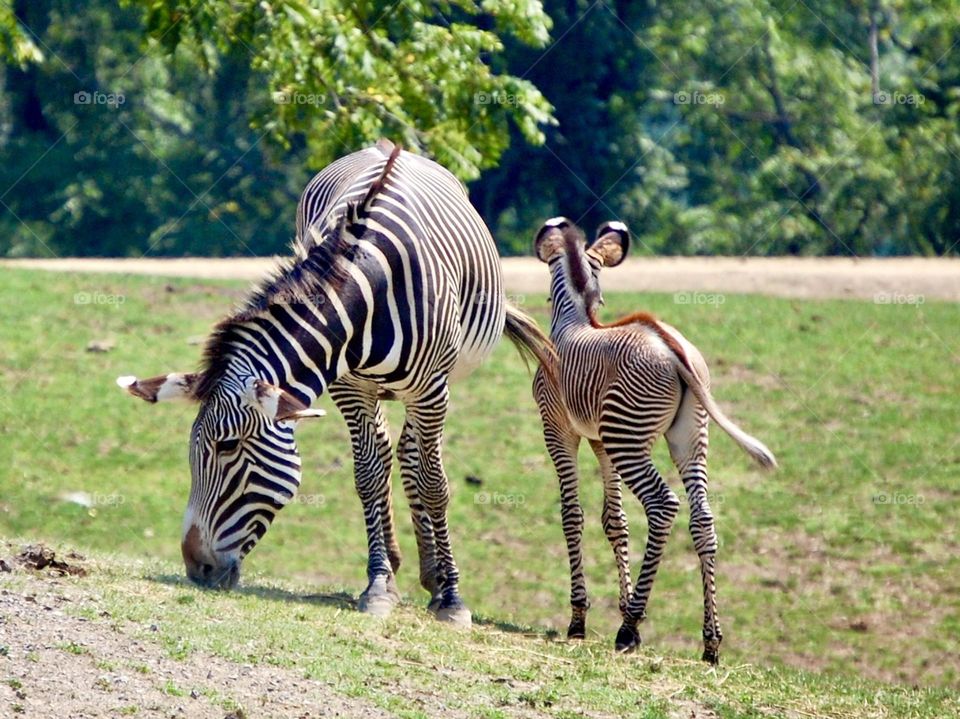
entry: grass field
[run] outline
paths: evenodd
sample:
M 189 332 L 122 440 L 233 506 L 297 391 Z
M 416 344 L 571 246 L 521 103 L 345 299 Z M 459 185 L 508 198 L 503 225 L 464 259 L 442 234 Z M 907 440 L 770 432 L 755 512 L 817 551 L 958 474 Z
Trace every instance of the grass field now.
M 7 656 L 0 678 L 0 708 L 9 693 L 14 712 L 32 716 L 76 716 L 78 704 L 87 708 L 82 716 L 197 716 L 218 718 L 242 708 L 246 717 L 322 716 L 483 719 L 552 717 L 558 719 L 759 719 L 763 717 L 895 718 L 942 719 L 960 714 L 960 697 L 945 689 L 914 689 L 753 663 L 727 662 L 718 669 L 650 647 L 627 656 L 614 655 L 606 638 L 570 644 L 537 630 L 479 622 L 467 633 L 438 624 L 417 607 L 401 606 L 385 621 L 356 613 L 348 596 L 332 587 L 319 595 L 311 588 L 263 577 L 231 594 L 205 592 L 190 585 L 173 562 L 139 561 L 102 553 L 72 564 L 84 567 L 88 575 L 53 580 L 20 570 L 4 577 L 13 595 L 33 597 L 35 603 L 14 605 L 10 636 L 0 640 Z M 296 688 L 283 709 L 277 696 L 286 687 Z M 0 541 L 0 556 L 17 549 Z M 272 688 L 264 688 L 263 672 L 269 672 Z M 0 597 L 0 606 L 9 605 L 9 597 Z
M 881 304 L 847 301 L 797 301 L 741 296 L 677 298 L 668 295 L 608 294 L 606 316 L 646 308 L 678 327 L 699 346 L 713 367 L 715 395 L 730 414 L 776 452 L 782 468 L 773 475 L 760 474 L 718 429 L 711 437 L 711 496 L 720 534 L 719 589 L 724 665 L 752 665 L 729 689 L 738 712 L 751 704 L 736 693 L 778 677 L 797 694 L 856 675 L 905 684 L 954 687 L 960 682 L 957 649 L 960 642 L 960 446 L 957 442 L 960 306 L 952 304 Z M 150 375 L 196 367 L 205 331 L 246 291 L 243 284 L 2 270 L 0 292 L 5 321 L 0 324 L 0 535 L 167 563 L 178 559 L 180 523 L 189 487 L 186 441 L 195 410 L 188 406 L 149 406 L 124 395 L 113 383 L 118 374 Z M 464 597 L 477 616 L 503 624 L 564 630 L 568 616 L 568 578 L 555 479 L 543 448 L 528 372 L 506 343 L 488 364 L 455 389 L 444 455 L 453 490 L 451 524 Z M 345 427 L 334 412 L 297 430 L 305 469 L 301 496 L 283 513 L 244 565 L 247 585 L 279 580 L 319 591 L 337 587 L 359 593 L 365 582 L 365 540 Z M 605 675 L 629 683 L 630 668 L 663 653 L 688 659 L 700 656 L 700 577 L 682 511 L 654 589 L 640 657 L 620 666 L 607 656 L 617 626 L 615 565 L 599 524 L 601 488 L 588 450 L 582 454 L 591 640 L 584 648 L 549 649 L 571 653 L 580 673 L 602 656 Z M 197 593 L 180 585 L 162 591 L 189 593 L 197 620 L 216 612 L 256 612 L 256 594 L 232 597 Z M 397 580 L 407 600 L 421 606 L 428 599 L 417 587 L 413 532 L 407 520 L 400 521 L 406 563 Z M 441 636 L 428 622 L 405 629 L 410 612 L 388 621 L 415 652 L 428 653 Z M 364 617 L 342 614 L 337 637 L 364 647 L 376 642 L 377 629 L 364 629 Z M 629 501 L 635 560 L 642 552 L 643 515 L 638 503 Z M 517 298 L 546 324 L 549 315 L 545 297 Z M 784 666 L 828 672 L 834 679 L 815 679 L 806 674 L 768 674 Z M 677 664 L 681 685 L 705 672 L 696 664 Z M 680 490 L 663 446 L 658 448 L 658 465 Z M 86 352 L 90 341 L 115 342 L 109 353 Z M 326 620 L 317 614 L 313 642 L 323 645 Z M 270 621 L 293 622 L 295 612 L 272 611 Z M 395 476 L 398 514 L 405 518 L 406 507 Z M 93 507 L 69 500 L 74 492 L 85 492 Z M 122 604 L 123 585 L 105 591 Z M 392 426 L 399 428 L 400 406 L 391 407 Z M 480 487 L 464 482 L 468 474 L 482 479 Z M 449 641 L 446 652 L 465 651 Z

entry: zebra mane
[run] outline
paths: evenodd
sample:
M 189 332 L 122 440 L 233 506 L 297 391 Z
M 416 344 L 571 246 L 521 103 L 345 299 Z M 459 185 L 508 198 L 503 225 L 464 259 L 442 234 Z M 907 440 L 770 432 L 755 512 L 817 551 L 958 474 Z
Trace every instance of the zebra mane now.
M 569 277 L 574 290 L 583 297 L 588 311 L 595 309 L 600 300 L 600 294 L 598 289 L 590 284 L 592 277 L 592 272 L 585 254 L 585 249 L 587 245 L 585 234 L 578 226 L 571 224 L 561 229 L 566 249 L 564 260 Z
M 355 245 L 347 239 L 350 233 L 371 211 L 373 202 L 386 185 L 387 177 L 393 168 L 402 147 L 382 140 L 377 146 L 381 151 L 392 149 L 382 172 L 372 184 L 361 202 L 349 203 L 331 236 L 325 239 L 317 237 L 304 256 L 280 260 L 271 275 L 256 287 L 240 308 L 216 324 L 206 342 L 201 362 L 201 378 L 195 390 L 195 397 L 202 401 L 210 395 L 227 369 L 231 357 L 230 348 L 236 338 L 240 326 L 266 314 L 274 304 L 316 304 L 322 302 L 327 292 L 338 292 L 349 277 L 348 261 L 352 260 Z M 310 228 L 310 232 L 320 234 L 316 228 Z

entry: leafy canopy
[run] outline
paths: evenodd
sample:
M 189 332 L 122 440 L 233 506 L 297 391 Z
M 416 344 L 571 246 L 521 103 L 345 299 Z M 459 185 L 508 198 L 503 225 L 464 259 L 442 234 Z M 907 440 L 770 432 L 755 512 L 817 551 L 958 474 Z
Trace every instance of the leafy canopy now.
M 254 2 L 223 0 L 189 3 L 178 0 L 130 0 L 144 7 L 147 32 L 171 52 L 184 45 L 197 52 L 207 65 L 216 64 L 216 54 L 245 50 L 253 69 L 262 75 L 275 105 L 256 119 L 256 125 L 287 146 L 296 135 L 305 137 L 311 164 L 317 167 L 385 135 L 432 156 L 463 179 L 473 179 L 496 162 L 508 144 L 507 121 L 512 118 L 526 142 L 543 142 L 542 125 L 553 121 L 550 105 L 532 83 L 509 74 L 495 74 L 486 60 L 503 49 L 501 37 L 512 37 L 536 47 L 547 43 L 550 20 L 536 0 L 453 0 L 437 3 L 416 0 L 351 2 L 334 0 L 285 0 Z

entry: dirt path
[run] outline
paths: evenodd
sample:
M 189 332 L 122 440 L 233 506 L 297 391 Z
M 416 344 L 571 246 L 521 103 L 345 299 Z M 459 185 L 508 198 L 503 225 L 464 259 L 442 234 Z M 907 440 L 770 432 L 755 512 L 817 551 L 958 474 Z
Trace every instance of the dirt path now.
M 304 678 L 302 673 L 274 666 L 232 663 L 220 657 L 193 653 L 181 661 L 173 660 L 160 644 L 135 638 L 146 628 L 112 620 L 107 612 L 100 611 L 94 620 L 75 616 L 79 609 L 97 610 L 96 597 L 86 596 L 75 584 L 40 573 L 16 572 L 16 583 L 5 583 L 6 572 L 0 578 L 0 605 L 0 717 L 83 719 L 125 716 L 211 719 L 349 717 L 377 719 L 393 716 L 364 700 L 340 694 L 325 684 Z
M 917 304 L 934 300 L 960 301 L 960 259 L 926 258 L 862 259 L 830 258 L 705 258 L 660 257 L 630 259 L 623 266 L 604 273 L 604 288 L 608 291 L 632 290 L 678 293 L 678 303 L 717 302 L 716 298 L 702 296 L 696 293 L 758 294 L 796 298 L 860 298 L 887 304 Z M 214 279 L 258 279 L 274 265 L 273 258 L 208 259 L 204 258 L 167 259 L 67 259 L 46 260 L 4 260 L 1 265 L 64 272 L 75 271 L 143 274 Z M 504 277 L 507 291 L 514 294 L 547 292 L 548 276 L 542 264 L 532 257 L 503 259 Z

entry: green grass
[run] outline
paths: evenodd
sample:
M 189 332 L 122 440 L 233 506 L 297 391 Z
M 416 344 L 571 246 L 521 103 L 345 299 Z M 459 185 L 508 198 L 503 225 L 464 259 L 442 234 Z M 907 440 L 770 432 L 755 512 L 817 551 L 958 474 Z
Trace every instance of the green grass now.
M 715 715 L 724 719 L 744 719 L 768 716 L 808 717 L 903 717 L 940 719 L 960 713 L 960 696 L 945 689 L 917 689 L 789 669 L 764 668 L 755 663 L 728 663 L 719 669 L 648 646 L 628 656 L 615 655 L 606 639 L 569 643 L 538 630 L 481 623 L 464 632 L 436 622 L 419 607 L 403 604 L 386 620 L 353 612 L 342 593 L 315 594 L 312 589 L 256 575 L 248 585 L 232 593 L 202 591 L 188 584 L 174 563 L 152 560 L 135 562 L 120 556 L 103 554 L 87 559 L 88 576 L 60 579 L 57 591 L 71 597 L 65 611 L 95 623 L 108 610 L 110 626 L 119 627 L 143 645 L 154 646 L 177 661 L 196 653 L 211 654 L 241 665 L 268 664 L 320 682 L 339 694 L 367 700 L 400 718 L 419 719 L 437 715 L 430 707 L 443 707 L 443 713 L 481 718 L 510 716 L 666 718 Z M 159 685 L 166 694 L 180 698 L 190 693 L 193 677 L 184 675 Z M 18 572 L 6 581 L 13 590 L 36 591 L 37 581 Z M 223 707 L 231 708 L 231 699 L 222 697 Z
M 783 666 L 815 668 L 830 678 L 794 675 L 810 689 L 854 676 L 946 687 L 960 682 L 955 653 L 960 627 L 960 508 L 957 378 L 960 306 L 930 302 L 918 307 L 847 301 L 799 301 L 730 295 L 719 305 L 675 304 L 669 295 L 609 294 L 605 316 L 647 309 L 683 330 L 712 364 L 715 395 L 729 413 L 776 452 L 782 469 L 762 475 L 718 429 L 711 434 L 711 494 L 720 536 L 719 599 L 724 632 L 723 663 L 774 681 Z M 195 368 L 201 347 L 191 343 L 244 294 L 245 284 L 2 270 L 0 348 L 0 452 L 6 469 L 0 480 L 0 535 L 69 543 L 71 547 L 176 562 L 181 518 L 188 492 L 187 438 L 195 410 L 187 405 L 150 406 L 126 396 L 113 384 L 117 374 L 149 375 Z M 506 342 L 487 365 L 454 389 L 444 456 L 453 489 L 451 524 L 464 597 L 477 616 L 492 621 L 564 630 L 568 616 L 568 578 L 555 477 L 544 450 L 528 372 Z M 299 501 L 287 507 L 245 565 L 245 573 L 322 589 L 337 586 L 356 594 L 365 586 L 365 537 L 345 427 L 335 411 L 298 429 L 305 474 Z M 698 570 L 682 511 L 655 586 L 643 634 L 648 650 L 693 659 L 699 655 L 701 606 Z M 615 568 L 599 523 L 601 491 L 592 457 L 584 450 L 582 492 L 586 515 L 587 578 L 593 605 L 587 624 L 593 641 L 573 654 L 577 672 L 591 673 L 579 658 L 606 655 L 617 627 Z M 397 581 L 408 600 L 426 604 L 416 581 L 416 553 L 399 479 L 393 478 L 405 562 Z M 187 615 L 222 605 L 256 613 L 257 595 L 199 600 L 193 590 L 177 586 L 165 611 Z M 643 515 L 638 503 L 628 499 L 635 561 L 642 553 Z M 334 633 L 362 632 L 363 619 L 346 612 Z M 547 323 L 546 298 L 527 296 L 524 306 Z M 749 680 L 741 691 L 719 692 L 736 706 L 748 706 Z M 88 342 L 109 339 L 117 344 L 108 354 L 85 352 Z M 676 475 L 661 445 L 657 463 L 678 491 Z M 83 491 L 96 501 L 92 508 L 62 499 L 66 493 Z M 396 651 L 421 652 L 424 661 L 435 661 L 414 641 L 399 641 Z M 549 684 L 529 701 L 549 703 Z M 394 429 L 401 425 L 399 404 L 389 414 Z M 467 474 L 482 478 L 480 488 L 465 483 Z M 321 630 L 311 641 L 336 641 Z M 389 622 L 403 638 L 403 620 Z M 367 663 L 359 650 L 344 657 Z M 429 624 L 409 632 L 434 632 Z

